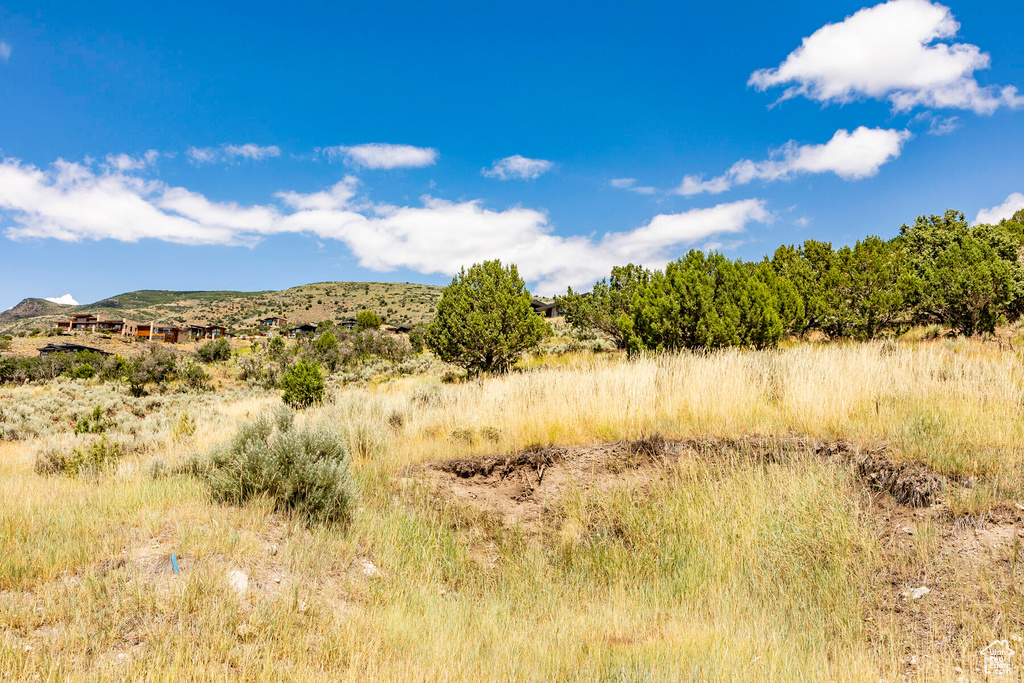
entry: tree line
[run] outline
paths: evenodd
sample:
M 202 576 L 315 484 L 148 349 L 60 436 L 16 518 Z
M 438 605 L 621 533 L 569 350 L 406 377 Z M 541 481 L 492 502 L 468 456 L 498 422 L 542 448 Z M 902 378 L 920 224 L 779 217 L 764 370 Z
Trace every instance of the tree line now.
M 571 290 L 557 300 L 559 309 L 573 327 L 600 330 L 626 351 L 722 348 L 727 346 L 772 347 L 785 335 L 803 335 L 817 330 L 833 338 L 870 339 L 921 324 L 942 324 L 961 334 L 992 333 L 1000 322 L 1017 320 L 1024 311 L 1024 209 L 996 225 L 969 225 L 961 211 L 949 210 L 943 215 L 922 216 L 889 241 L 873 236 L 835 250 L 830 242 L 807 240 L 802 245 L 780 246 L 771 257 L 756 263 L 730 259 L 721 254 L 694 250 L 658 271 L 631 264 L 615 268 L 586 295 Z

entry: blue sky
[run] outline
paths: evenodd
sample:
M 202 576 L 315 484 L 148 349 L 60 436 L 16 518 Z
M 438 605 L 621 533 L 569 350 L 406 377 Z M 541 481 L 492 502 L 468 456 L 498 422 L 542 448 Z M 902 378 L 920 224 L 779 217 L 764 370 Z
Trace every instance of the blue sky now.
M 445 284 L 459 267 L 490 257 L 515 262 L 536 292 L 549 295 L 592 282 L 616 264 L 634 261 L 657 267 L 693 248 L 720 249 L 735 257 L 758 259 L 779 245 L 814 238 L 845 244 L 872 233 L 888 238 L 918 215 L 959 208 L 972 220 L 996 219 L 1024 203 L 1024 52 L 1020 48 L 1024 9 L 1018 1 L 938 4 L 922 0 L 896 0 L 880 5 L 858 2 L 724 3 L 450 3 L 121 3 L 11 2 L 0 9 L 0 310 L 28 296 L 55 297 L 69 293 L 82 304 L 132 289 L 274 289 L 327 280 L 384 280 Z

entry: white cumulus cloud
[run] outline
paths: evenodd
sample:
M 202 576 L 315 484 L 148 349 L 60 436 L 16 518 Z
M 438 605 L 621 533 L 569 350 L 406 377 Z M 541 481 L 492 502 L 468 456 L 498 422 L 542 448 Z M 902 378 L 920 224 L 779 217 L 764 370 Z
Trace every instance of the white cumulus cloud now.
M 849 102 L 862 97 L 889 101 L 894 111 L 903 112 L 917 107 L 966 109 L 981 114 L 990 114 L 1001 106 L 1015 108 L 1024 105 L 1024 99 L 1013 86 L 981 86 L 974 74 L 990 66 L 990 56 L 975 45 L 947 42 L 955 37 L 960 26 L 948 7 L 925 0 L 891 0 L 885 3 L 862 9 L 839 23 L 825 25 L 810 36 L 777 67 L 755 71 L 747 82 L 759 90 L 782 86 L 787 87 L 780 99 L 802 96 L 824 103 Z
M 791 140 L 762 161 L 742 160 L 735 163 L 725 174 L 706 181 L 701 176 L 687 175 L 673 193 L 687 196 L 704 193 L 718 194 L 736 185 L 746 184 L 755 180 L 772 181 L 789 179 L 800 174 L 834 173 L 845 180 L 856 180 L 876 175 L 883 164 L 898 157 L 904 144 L 911 136 L 909 132 L 878 128 L 870 129 L 862 126 L 851 132 L 840 128 L 828 142 L 821 144 L 799 144 Z
M 553 162 L 541 159 L 532 159 L 517 154 L 502 159 L 496 160 L 490 168 L 481 169 L 482 176 L 504 180 L 516 179 L 527 180 L 535 179 L 551 170 L 554 166 Z
M 713 238 L 742 233 L 751 223 L 767 223 L 771 217 L 763 201 L 751 199 L 680 213 L 658 215 L 642 226 L 597 237 L 556 235 L 545 212 L 519 206 L 500 210 L 486 207 L 481 200 L 454 202 L 425 195 L 418 205 L 406 206 L 373 202 L 359 194 L 359 181 L 350 175 L 327 190 L 308 193 L 292 191 L 277 193 L 270 203 L 252 205 L 212 201 L 202 194 L 110 166 L 59 161 L 46 170 L 8 158 L 0 162 L 0 214 L 8 239 L 56 239 L 66 241 L 113 239 L 127 242 L 154 239 L 183 244 L 254 245 L 269 234 L 298 233 L 343 243 L 365 267 L 380 271 L 405 268 L 422 273 L 453 275 L 462 267 L 494 257 L 518 265 L 524 278 L 551 294 L 569 285 L 586 288 L 614 265 L 635 262 L 658 268 L 688 246 L 706 246 Z
M 213 163 L 229 163 L 241 160 L 258 161 L 270 158 L 279 157 L 281 153 L 279 147 L 273 145 L 269 146 L 263 146 L 252 143 L 244 144 L 224 144 L 218 147 L 192 147 L 187 150 L 186 154 L 192 162 L 198 165 Z
M 975 219 L 975 224 L 998 224 L 1001 220 L 1010 218 L 1018 211 L 1024 209 L 1024 194 L 1015 192 L 1009 195 L 1003 203 L 997 206 L 979 211 Z
M 329 160 L 342 160 L 354 167 L 372 169 L 419 168 L 435 165 L 439 152 L 433 148 L 426 148 L 403 144 L 369 143 L 360 145 L 327 147 L 320 150 Z
M 0 41 L 0 59 L 7 63 L 12 53 L 12 46 L 6 42 Z
M 45 300 L 56 304 L 75 306 L 79 305 L 78 301 L 76 301 L 70 293 L 69 293 L 59 297 L 46 297 Z

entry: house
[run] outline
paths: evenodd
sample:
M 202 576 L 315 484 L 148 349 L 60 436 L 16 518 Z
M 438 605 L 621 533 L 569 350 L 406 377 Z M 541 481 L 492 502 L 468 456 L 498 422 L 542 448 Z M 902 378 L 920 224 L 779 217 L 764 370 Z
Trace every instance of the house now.
M 131 337 L 137 337 L 138 323 L 124 319 L 102 320 L 91 314 L 77 314 L 72 316 L 69 321 L 60 321 L 55 324 L 59 328 L 71 331 L 101 331 Z
M 155 324 L 148 327 L 152 328 L 148 337 L 150 341 L 156 342 L 173 343 L 178 343 L 180 338 L 182 341 L 186 335 L 186 331 L 175 326 L 157 325 Z
M 49 344 L 38 349 L 40 356 L 45 356 L 54 353 L 65 353 L 94 352 L 106 356 L 113 355 L 108 352 L 88 346 L 73 344 Z
M 354 318 L 350 318 L 345 320 L 338 323 L 338 326 L 344 328 L 349 329 L 353 329 L 357 327 L 357 322 Z
M 283 326 L 287 324 L 287 318 L 282 316 L 278 317 L 271 317 L 259 320 L 258 323 L 260 326 L 271 327 L 278 327 Z
M 287 334 L 289 338 L 294 338 L 298 336 L 302 336 L 312 334 L 316 332 L 317 326 L 316 324 L 304 324 L 288 330 Z
M 189 339 L 193 341 L 205 339 L 219 339 L 227 336 L 227 327 L 216 325 L 205 326 L 203 325 L 193 324 L 188 327 L 188 333 Z
M 533 308 L 534 312 L 546 318 L 553 318 L 562 317 L 558 310 L 556 303 L 552 302 L 548 303 L 534 298 L 531 302 L 531 307 Z

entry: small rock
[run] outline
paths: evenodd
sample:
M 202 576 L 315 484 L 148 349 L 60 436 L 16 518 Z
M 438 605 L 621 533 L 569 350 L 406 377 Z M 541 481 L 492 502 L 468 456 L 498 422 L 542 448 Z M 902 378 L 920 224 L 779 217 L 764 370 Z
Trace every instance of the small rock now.
M 240 596 L 246 592 L 248 587 L 248 578 L 246 574 L 239 570 L 233 570 L 228 575 L 228 581 L 231 588 Z
M 921 586 L 912 590 L 910 594 L 911 599 L 916 600 L 921 598 L 927 595 L 931 592 L 929 588 L 925 586 Z
M 963 674 L 963 670 L 962 668 L 958 666 L 954 666 L 953 670 L 955 674 L 959 675 Z
M 300 613 L 304 613 L 307 611 L 308 607 L 306 601 L 300 601 L 298 607 L 298 612 Z
M 365 558 L 358 558 L 354 563 L 357 568 L 363 575 L 369 578 L 376 578 L 380 576 L 380 572 L 374 564 Z
M 1012 634 L 1008 637 L 1011 641 L 1019 643 L 1022 642 L 1022 638 L 1020 634 Z
M 903 527 L 903 529 L 902 529 L 904 533 L 910 535 L 914 535 L 915 532 L 913 528 L 909 527 Z

